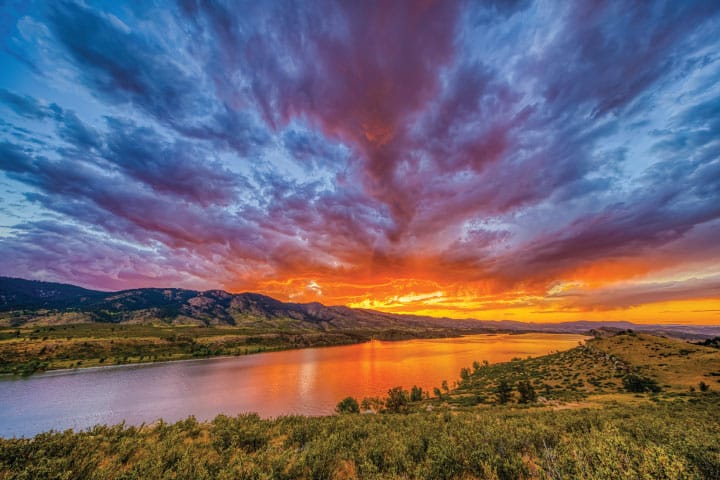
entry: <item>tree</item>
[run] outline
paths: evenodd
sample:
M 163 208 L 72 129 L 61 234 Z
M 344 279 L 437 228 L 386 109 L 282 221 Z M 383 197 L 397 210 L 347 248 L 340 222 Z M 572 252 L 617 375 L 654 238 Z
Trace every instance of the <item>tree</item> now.
M 709 389 L 709 385 L 707 384 L 703 381 L 702 380 L 699 384 L 699 388 L 701 392 L 707 392 Z
M 377 397 L 364 397 L 361 403 L 361 407 L 363 411 L 372 411 L 377 412 L 381 411 L 384 406 L 384 402 L 381 398 Z
M 434 395 L 439 398 L 437 399 L 442 399 L 442 392 L 439 387 L 435 387 L 433 391 Z
M 627 391 L 636 393 L 651 392 L 655 393 L 660 391 L 660 387 L 654 379 L 646 377 L 633 373 L 629 373 L 623 377 L 622 381 L 624 386 Z
M 410 401 L 413 402 L 421 401 L 423 397 L 423 389 L 420 387 L 414 386 L 411 388 L 410 397 Z
M 513 390 L 510 384 L 505 380 L 501 380 L 498 384 L 495 391 L 496 395 L 497 402 L 501 404 L 505 404 L 509 402 L 512 398 L 512 392 Z
M 450 391 L 447 380 L 443 380 L 441 386 L 444 391 L 449 394 Z
M 472 365 L 474 373 L 476 373 L 476 374 L 480 371 L 481 367 L 481 363 L 476 360 L 477 361 L 473 361 Z
M 402 413 L 407 411 L 409 400 L 407 391 L 400 386 L 389 389 L 388 393 L 388 397 L 385 402 L 386 410 L 390 413 Z
M 519 403 L 532 403 L 536 401 L 537 396 L 533 386 L 529 380 L 524 380 L 519 382 L 517 388 L 520 395 Z
M 352 397 L 347 397 L 338 403 L 335 409 L 337 413 L 343 414 L 348 413 L 359 413 L 359 405 L 356 399 Z
M 469 368 L 462 368 L 460 371 L 460 376 L 462 381 L 461 383 L 466 381 L 470 378 L 471 374 L 471 372 Z

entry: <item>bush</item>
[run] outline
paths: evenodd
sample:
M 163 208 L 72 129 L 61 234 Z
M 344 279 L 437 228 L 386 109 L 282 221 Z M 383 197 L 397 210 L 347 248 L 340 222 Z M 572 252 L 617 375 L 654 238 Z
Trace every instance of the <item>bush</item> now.
M 341 414 L 350 413 L 359 413 L 359 406 L 358 401 L 354 398 L 349 396 L 342 400 L 338 403 L 335 409 L 336 412 Z
M 388 413 L 402 413 L 407 412 L 409 400 L 408 392 L 402 389 L 403 388 L 399 386 L 393 388 L 388 391 L 388 398 L 386 399 L 385 406 Z
M 361 407 L 364 411 L 368 411 L 380 412 L 384 407 L 384 400 L 378 397 L 364 397 L 361 403 Z
M 512 388 L 510 384 L 505 380 L 501 380 L 498 384 L 495 390 L 496 398 L 498 403 L 503 404 L 507 404 L 512 398 Z
M 529 380 L 519 381 L 517 389 L 520 394 L 519 403 L 532 403 L 536 401 L 537 396 L 534 388 Z
M 423 391 L 421 387 L 414 386 L 411 388 L 410 397 L 410 401 L 413 402 L 421 401 L 423 397 Z
M 624 376 L 622 380 L 625 389 L 630 392 L 636 393 L 651 392 L 655 393 L 661 391 L 660 387 L 654 379 L 631 373 Z
M 254 415 L 220 416 L 208 424 L 191 419 L 172 424 L 160 423 L 146 427 L 100 426 L 84 432 L 48 432 L 32 438 L 0 439 L 0 479 L 195 479 L 202 480 L 319 478 L 471 479 L 524 480 L 539 478 L 577 478 L 582 479 L 633 478 L 691 479 L 720 478 L 720 443 L 716 423 L 707 420 L 718 415 L 718 399 L 711 394 L 695 396 L 693 403 L 679 400 L 650 405 L 616 405 L 598 409 L 546 411 L 531 409 L 511 411 L 502 407 L 452 412 L 418 412 L 405 415 L 340 415 L 317 418 L 295 416 L 264 420 Z
M 211 441 L 214 448 L 221 453 L 228 450 L 232 451 L 239 448 L 249 452 L 254 452 L 264 447 L 267 443 L 269 439 L 269 435 L 257 414 L 245 414 L 235 418 L 231 418 L 224 415 L 218 415 L 212 423 L 211 434 Z

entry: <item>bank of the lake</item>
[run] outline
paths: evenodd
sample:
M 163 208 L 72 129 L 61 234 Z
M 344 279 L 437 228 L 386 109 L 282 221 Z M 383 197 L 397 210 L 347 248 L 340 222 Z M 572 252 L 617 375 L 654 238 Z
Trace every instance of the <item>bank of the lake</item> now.
M 424 328 L 380 329 L 376 330 L 350 329 L 326 331 L 237 327 L 157 324 L 120 324 L 82 323 L 80 324 L 29 326 L 0 329 L 0 374 L 26 376 L 45 371 L 131 364 L 138 364 L 228 356 L 238 356 L 272 351 L 356 344 L 373 340 L 404 340 L 420 338 L 445 338 L 458 337 L 469 332 L 461 330 Z
M 461 368 L 468 367 L 475 361 L 499 362 L 573 348 L 587 337 L 576 335 L 537 334 L 476 335 L 456 338 L 397 341 L 374 341 L 345 346 L 291 350 L 236 357 L 207 359 L 190 362 L 176 362 L 44 373 L 25 378 L 6 377 L 0 381 L 0 402 L 4 407 L 0 412 L 0 435 L 32 435 L 49 429 L 86 428 L 99 423 L 113 424 L 123 421 L 136 425 L 157 420 L 174 421 L 193 415 L 200 419 L 209 420 L 221 413 L 232 415 L 247 412 L 257 412 L 266 417 L 289 414 L 322 415 L 332 413 L 337 401 L 348 395 L 361 397 L 383 396 L 390 387 L 419 385 L 428 391 L 441 386 L 444 379 L 452 385 Z

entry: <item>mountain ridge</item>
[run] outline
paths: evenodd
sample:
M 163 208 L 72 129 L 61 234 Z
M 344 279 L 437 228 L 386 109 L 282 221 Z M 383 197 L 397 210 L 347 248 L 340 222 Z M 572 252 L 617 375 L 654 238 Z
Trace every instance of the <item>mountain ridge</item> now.
M 720 335 L 720 326 L 672 324 L 639 324 L 623 321 L 578 321 L 551 323 L 541 323 L 500 320 L 456 319 L 384 312 L 366 309 L 355 309 L 345 306 L 327 306 L 317 302 L 303 303 L 283 302 L 267 295 L 252 292 L 232 293 L 217 289 L 202 291 L 178 288 L 151 287 L 107 292 L 62 283 L 41 281 L 10 277 L 0 277 L 0 324 L 16 326 L 28 323 L 71 323 L 76 322 L 127 323 L 141 323 L 159 320 L 170 323 L 191 323 L 208 325 L 248 325 L 271 328 L 286 326 L 312 330 L 327 330 L 361 328 L 445 328 L 479 333 L 486 332 L 603 333 L 630 329 L 686 338 L 711 338 Z

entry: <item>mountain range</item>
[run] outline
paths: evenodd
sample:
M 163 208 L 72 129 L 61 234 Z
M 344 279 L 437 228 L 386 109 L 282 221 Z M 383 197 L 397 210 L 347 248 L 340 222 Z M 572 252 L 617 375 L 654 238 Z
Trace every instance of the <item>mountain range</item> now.
M 344 306 L 326 306 L 320 303 L 289 303 L 256 293 L 230 293 L 220 290 L 199 291 L 174 288 L 146 288 L 109 292 L 87 289 L 73 285 L 4 277 L 0 277 L 0 326 L 19 326 L 27 324 L 56 324 L 90 322 L 117 323 L 144 323 L 161 321 L 176 324 L 243 326 L 272 330 L 283 328 L 329 331 L 333 330 L 442 329 L 472 333 L 515 332 L 586 333 L 606 331 L 633 330 L 686 338 L 711 338 L 720 335 L 720 326 L 636 324 L 622 321 L 580 321 L 553 323 L 543 323 L 440 318 L 425 316 L 395 314 L 365 309 L 355 309 Z

